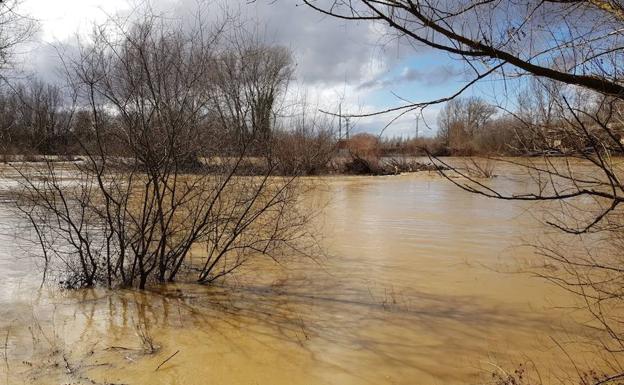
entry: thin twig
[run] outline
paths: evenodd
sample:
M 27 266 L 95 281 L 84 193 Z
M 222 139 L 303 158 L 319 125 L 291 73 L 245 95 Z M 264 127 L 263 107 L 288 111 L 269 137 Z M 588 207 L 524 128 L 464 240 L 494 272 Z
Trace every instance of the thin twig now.
M 9 364 L 8 363 L 8 342 L 10 333 L 10 329 L 11 328 L 7 329 L 6 335 L 4 343 L 4 357 L 5 363 L 8 369 Z
M 170 356 L 159 365 L 155 370 L 156 371 L 157 371 L 166 363 L 174 357 L 181 351 L 179 350 L 178 350 Z

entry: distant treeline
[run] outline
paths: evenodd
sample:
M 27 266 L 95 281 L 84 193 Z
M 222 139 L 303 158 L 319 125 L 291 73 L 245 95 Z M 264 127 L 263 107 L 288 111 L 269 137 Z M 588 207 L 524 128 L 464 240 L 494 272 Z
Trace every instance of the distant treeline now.
M 478 97 L 456 98 L 446 103 L 438 116 L 438 131 L 436 137 L 414 138 L 384 138 L 378 141 L 379 151 L 384 157 L 396 154 L 415 155 L 424 155 L 428 152 L 436 156 L 504 155 L 513 156 L 541 156 L 571 155 L 596 151 L 595 143 L 610 143 L 609 148 L 600 148 L 619 155 L 624 151 L 623 143 L 624 125 L 624 109 L 609 107 L 594 98 L 588 97 L 584 99 L 580 96 L 575 102 L 593 110 L 591 114 L 571 114 L 561 110 L 561 102 L 554 99 L 558 94 L 549 88 L 554 85 L 541 83 L 535 81 L 518 95 L 513 111 L 501 109 Z M 586 127 L 587 133 L 582 135 L 571 129 L 579 120 Z M 603 119 L 608 122 L 609 135 L 602 130 Z
M 255 74 L 232 73 L 227 70 L 237 60 L 232 54 L 224 55 L 222 66 L 215 65 L 215 72 L 222 68 L 223 72 L 213 80 L 218 89 L 215 93 L 217 102 L 202 114 L 202 122 L 192 122 L 193 130 L 187 133 L 195 146 L 201 146 L 203 155 L 226 156 L 244 151 L 249 156 L 261 159 L 241 168 L 241 172 L 253 174 L 255 167 L 272 168 L 278 173 L 311 175 L 348 171 L 344 158 L 365 159 L 379 165 L 378 158 L 398 156 L 423 156 L 429 154 L 436 156 L 506 155 L 512 156 L 555 155 L 591 150 L 590 140 L 569 134 L 568 124 L 554 108 L 555 102 L 548 99 L 551 90 L 542 90 L 543 85 L 534 84 L 518 96 L 515 112 L 501 110 L 478 97 L 457 98 L 446 103 L 438 116 L 437 136 L 416 138 L 384 137 L 364 133 L 353 135 L 350 139 L 338 138 L 331 117 L 320 114 L 300 114 L 293 117 L 276 119 L 275 97 L 283 91 L 291 70 L 291 59 L 288 52 L 278 47 L 256 47 L 238 55 L 239 65 L 251 59 L 258 62 Z M 28 158 L 42 155 L 79 156 L 92 150 L 95 145 L 104 145 L 109 156 L 127 157 L 136 153 L 124 128 L 143 115 L 137 111 L 135 117 L 117 114 L 105 108 L 95 112 L 77 102 L 78 97 L 57 86 L 33 80 L 0 90 L 0 154 L 5 162 L 17 155 Z M 197 154 L 189 152 L 185 163 L 190 167 L 198 162 Z M 249 87 L 256 92 L 241 93 L 230 89 Z M 621 142 L 618 127 L 611 126 L 617 141 Z M 139 134 L 134 140 L 151 140 Z M 597 114 L 614 112 L 596 110 Z M 617 145 L 612 151 L 621 152 Z

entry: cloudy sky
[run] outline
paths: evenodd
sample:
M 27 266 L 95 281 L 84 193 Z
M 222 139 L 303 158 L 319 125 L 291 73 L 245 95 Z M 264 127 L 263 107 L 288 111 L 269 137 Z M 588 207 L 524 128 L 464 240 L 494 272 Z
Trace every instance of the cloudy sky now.
M 298 0 L 216 0 L 208 7 L 216 13 L 222 12 L 223 8 L 239 13 L 265 35 L 267 40 L 290 48 L 294 54 L 296 65 L 296 77 L 290 92 L 306 93 L 308 101 L 324 109 L 336 111 L 341 100 L 343 113 L 362 114 L 376 111 L 406 103 L 399 98 L 411 101 L 423 101 L 435 99 L 449 94 L 464 85 L 463 66 L 445 54 L 400 44 L 377 25 L 369 23 L 350 23 L 324 16 L 300 4 Z M 53 79 L 59 64 L 56 47 L 71 45 L 78 35 L 87 33 L 93 23 L 103 22 L 110 15 L 127 12 L 138 4 L 129 0 L 24 0 L 23 12 L 38 20 L 40 27 L 30 49 L 24 55 L 24 67 L 45 80 Z M 198 0 L 150 0 L 151 6 L 159 11 L 174 15 L 182 15 L 196 9 Z M 410 113 L 393 123 L 384 133 L 389 136 L 414 136 L 417 115 Z M 356 119 L 354 131 L 380 132 L 393 115 Z M 420 135 L 435 135 L 438 106 L 425 110 L 424 118 L 427 122 L 420 121 Z

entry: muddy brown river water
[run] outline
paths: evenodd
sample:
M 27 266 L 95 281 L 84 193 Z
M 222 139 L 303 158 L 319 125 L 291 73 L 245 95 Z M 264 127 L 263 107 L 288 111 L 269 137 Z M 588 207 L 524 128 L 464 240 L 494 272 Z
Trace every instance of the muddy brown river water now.
M 63 291 L 50 287 L 39 288 L 40 275 L 26 243 L 21 242 L 22 223 L 4 207 L 0 211 L 0 384 L 252 384 L 474 384 L 489 381 L 496 367 L 537 366 L 545 383 L 572 368 L 562 353 L 561 346 L 580 363 L 590 362 L 593 356 L 581 342 L 589 333 L 580 323 L 583 316 L 573 309 L 576 298 L 537 278 L 516 272 L 525 264 L 541 262 L 530 248 L 522 246 L 547 231 L 527 210 L 530 206 L 492 200 L 463 192 L 438 176 L 423 173 L 388 177 L 337 177 L 325 179 L 309 203 L 323 209 L 318 222 L 326 256 L 317 261 L 300 261 L 281 266 L 260 262 L 219 286 L 172 285 L 147 292 L 91 290 Z M 491 183 L 510 188 L 525 183 L 520 176 L 493 179 Z M 152 344 L 157 352 L 146 354 L 146 345 Z

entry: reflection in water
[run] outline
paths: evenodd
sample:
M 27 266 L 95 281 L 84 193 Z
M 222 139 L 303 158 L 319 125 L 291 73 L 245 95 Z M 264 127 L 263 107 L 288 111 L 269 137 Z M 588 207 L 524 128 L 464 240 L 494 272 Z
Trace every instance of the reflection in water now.
M 16 281 L 1 281 L 0 341 L 7 340 L 5 365 L 0 366 L 7 383 L 196 384 L 216 383 L 235 384 L 425 384 L 475 383 L 497 362 L 525 362 L 529 356 L 543 368 L 567 369 L 568 364 L 554 361 L 558 353 L 550 337 L 583 333 L 566 310 L 552 306 L 571 304 L 573 299 L 538 280 L 522 275 L 496 272 L 517 259 L 534 259 L 528 249 L 515 246 L 542 230 L 520 207 L 467 194 L 437 177 L 423 174 L 383 178 L 330 178 L 310 202 L 319 208 L 329 201 L 320 220 L 328 256 L 319 264 L 306 260 L 279 267 L 261 262 L 220 286 L 172 285 L 149 292 L 92 290 L 37 293 L 31 266 L 12 258 L 21 251 L 8 241 L 0 247 L 0 270 L 3 276 L 16 276 L 30 290 L 12 291 Z M 492 182 L 510 187 L 517 181 L 501 178 Z M 13 227 L 12 219 L 0 213 L 0 223 Z M 581 347 L 565 346 L 581 360 Z M 154 354 L 146 354 L 146 343 L 159 348 Z M 156 371 L 160 364 L 178 350 L 178 354 Z

